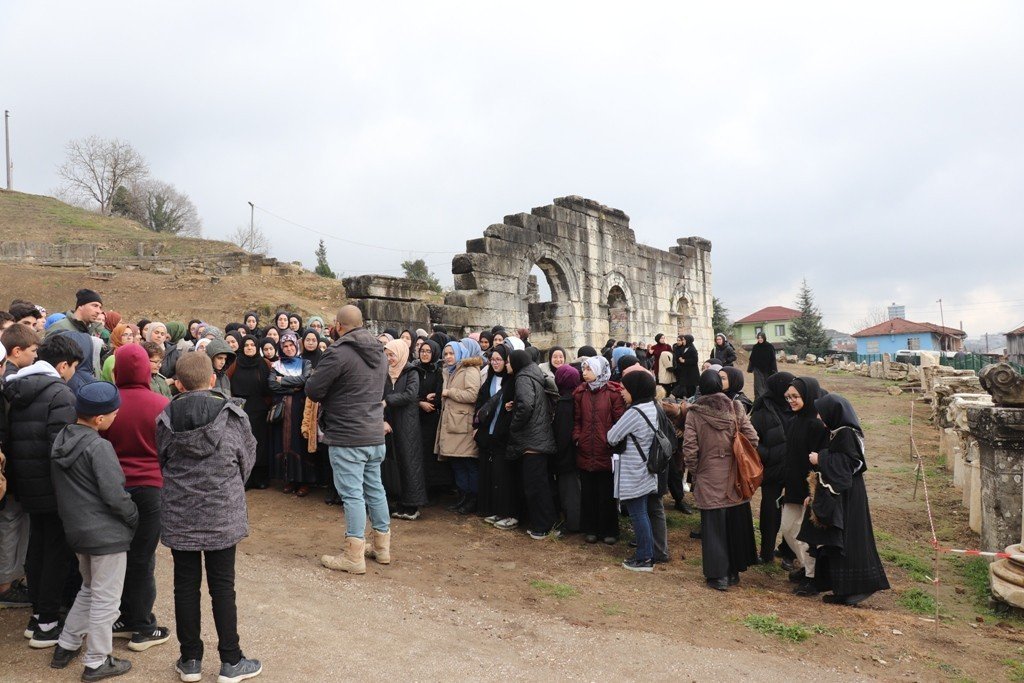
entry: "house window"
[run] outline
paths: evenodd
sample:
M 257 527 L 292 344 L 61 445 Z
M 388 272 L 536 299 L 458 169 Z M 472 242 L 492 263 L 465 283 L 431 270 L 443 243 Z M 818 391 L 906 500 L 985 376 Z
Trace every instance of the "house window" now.
M 784 337 L 786 333 L 784 324 L 776 324 L 775 327 L 775 333 L 774 333 L 776 337 L 780 338 Z
M 920 338 L 907 338 L 907 350 L 921 350 L 921 345 Z
M 758 334 L 762 334 L 763 332 L 763 327 L 759 326 L 755 327 L 755 336 Z
M 879 345 L 879 341 L 867 341 L 865 345 L 867 354 L 875 354 L 879 353 L 880 349 Z

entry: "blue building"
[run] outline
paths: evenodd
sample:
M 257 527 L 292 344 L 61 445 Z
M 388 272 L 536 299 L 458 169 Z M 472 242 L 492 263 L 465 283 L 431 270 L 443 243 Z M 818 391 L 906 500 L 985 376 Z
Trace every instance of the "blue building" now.
M 963 342 L 967 335 L 961 330 L 928 323 L 921 323 L 909 321 L 902 318 L 894 318 L 852 334 L 857 342 L 857 354 L 868 355 L 888 353 L 894 355 L 901 350 L 922 350 L 955 352 L 963 349 Z

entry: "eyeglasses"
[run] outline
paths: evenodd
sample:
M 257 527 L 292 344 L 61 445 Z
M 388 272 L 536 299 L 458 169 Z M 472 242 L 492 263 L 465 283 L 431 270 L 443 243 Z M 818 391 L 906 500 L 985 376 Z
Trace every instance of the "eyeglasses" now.
M 791 403 L 800 400 L 800 396 L 794 396 L 786 395 L 784 397 L 786 401 Z

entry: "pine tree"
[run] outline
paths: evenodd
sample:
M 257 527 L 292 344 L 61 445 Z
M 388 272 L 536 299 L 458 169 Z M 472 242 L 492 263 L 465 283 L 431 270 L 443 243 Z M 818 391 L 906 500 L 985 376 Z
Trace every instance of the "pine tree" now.
M 440 293 L 442 289 L 438 279 L 434 274 L 430 272 L 423 258 L 412 261 L 405 261 L 401 264 L 406 278 L 420 282 L 432 291 Z
M 337 277 L 330 267 L 327 260 L 327 254 L 325 245 L 323 240 L 321 239 L 315 253 L 317 260 L 317 265 L 314 271 L 319 276 L 332 279 Z
M 796 303 L 801 313 L 799 317 L 793 320 L 790 325 L 790 343 L 795 353 L 802 356 L 808 353 L 821 354 L 830 347 L 830 340 L 821 323 L 821 315 L 814 301 L 813 293 L 804 278 Z
M 733 324 L 729 319 L 729 312 L 725 304 L 718 297 L 713 297 L 713 306 L 712 327 L 715 334 L 720 333 L 725 334 L 727 338 L 731 336 Z

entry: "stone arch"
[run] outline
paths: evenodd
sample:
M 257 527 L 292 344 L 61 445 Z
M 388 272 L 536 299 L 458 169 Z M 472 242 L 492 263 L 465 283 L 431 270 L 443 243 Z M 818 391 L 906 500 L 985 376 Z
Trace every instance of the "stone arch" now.
M 520 298 L 525 301 L 528 295 L 528 280 L 530 272 L 534 265 L 538 266 L 544 273 L 550 286 L 552 302 L 576 302 L 580 301 L 579 286 L 572 267 L 559 252 L 558 248 L 551 244 L 539 243 L 532 246 L 525 255 L 518 282 Z
M 603 303 L 607 313 L 609 338 L 613 338 L 617 340 L 628 340 L 635 331 L 636 323 L 636 303 L 629 282 L 621 272 L 613 271 L 607 275 L 605 279 Z
M 669 304 L 670 317 L 677 330 L 677 334 L 688 333 L 692 333 L 693 329 L 696 324 L 696 312 L 695 303 L 691 295 L 681 283 L 673 291 Z

